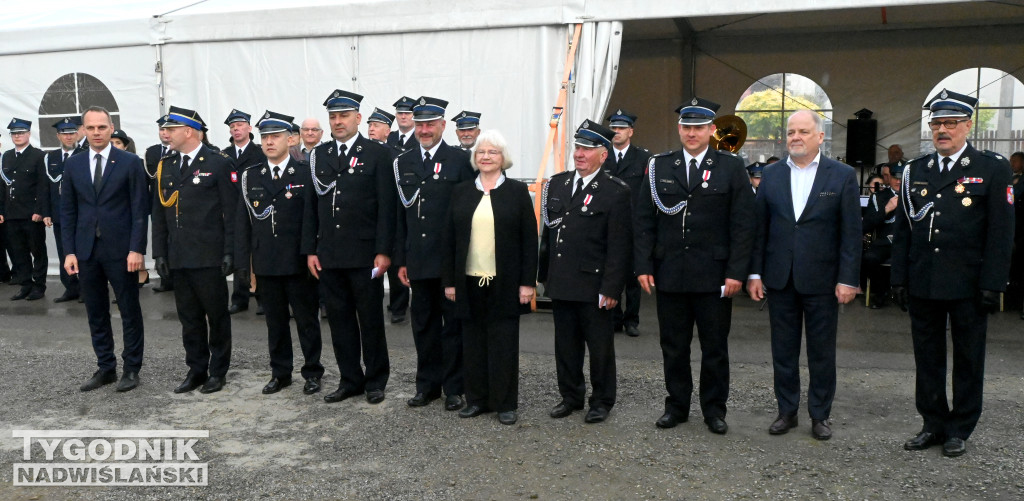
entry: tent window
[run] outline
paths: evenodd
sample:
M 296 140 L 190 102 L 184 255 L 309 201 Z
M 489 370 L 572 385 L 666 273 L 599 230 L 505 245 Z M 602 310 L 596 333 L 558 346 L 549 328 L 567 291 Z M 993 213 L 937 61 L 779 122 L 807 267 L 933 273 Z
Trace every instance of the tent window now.
M 785 153 L 785 130 L 788 116 L 795 111 L 807 109 L 817 112 L 823 117 L 825 138 L 821 148 L 823 155 L 830 156 L 832 144 L 832 104 L 824 90 L 811 79 L 795 73 L 777 73 L 759 79 L 742 94 L 736 105 L 736 114 L 746 122 L 748 132 L 746 141 L 740 153 L 748 163 L 756 161 L 763 161 L 772 156 L 782 157 Z
M 102 106 L 110 112 L 116 128 L 120 128 L 119 108 L 113 95 L 104 83 L 95 77 L 84 73 L 69 73 L 58 78 L 50 85 L 44 94 L 39 107 L 38 130 L 42 148 L 47 149 L 60 147 L 52 125 L 65 117 L 80 115 L 89 106 Z
M 992 68 L 980 67 L 965 69 L 952 74 L 938 83 L 924 99 L 926 101 L 944 89 L 979 98 L 969 139 L 975 148 L 981 150 L 991 150 L 1008 157 L 1014 152 L 1024 150 L 1024 84 L 1012 75 L 1000 70 Z M 921 153 L 933 152 L 932 134 L 927 124 L 929 117 L 928 111 L 923 109 L 921 125 Z

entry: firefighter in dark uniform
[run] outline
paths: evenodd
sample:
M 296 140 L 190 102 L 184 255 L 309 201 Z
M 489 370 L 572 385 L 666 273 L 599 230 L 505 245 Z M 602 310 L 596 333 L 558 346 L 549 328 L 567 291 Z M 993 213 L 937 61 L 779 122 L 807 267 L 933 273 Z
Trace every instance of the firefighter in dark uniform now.
M 61 180 L 63 176 L 65 161 L 76 152 L 79 130 L 81 126 L 81 116 L 63 118 L 53 125 L 56 130 L 57 137 L 61 147 L 47 153 L 45 157 L 46 174 L 50 182 L 49 188 L 51 220 L 57 251 L 62 264 L 66 257 L 61 236 L 60 207 Z M 60 268 L 60 280 L 65 289 L 63 294 L 59 297 L 54 299 L 55 303 L 77 300 L 80 296 L 80 289 L 77 275 L 69 275 L 62 265 Z
M 551 418 L 562 418 L 583 407 L 586 391 L 583 369 L 584 354 L 590 350 L 590 379 L 593 389 L 589 402 L 590 408 L 584 419 L 587 424 L 605 421 L 614 404 L 616 396 L 616 376 L 613 327 L 611 310 L 615 307 L 627 281 L 633 279 L 631 257 L 631 196 L 627 183 L 600 169 L 612 147 L 613 130 L 586 119 L 576 131 L 573 158 L 576 170 L 553 175 L 542 192 L 541 218 L 544 223 L 541 239 L 538 281 L 544 283 L 547 296 L 551 298 L 555 333 L 555 353 L 558 385 L 562 400 L 550 412 Z
M 911 161 L 905 168 L 893 242 L 891 276 L 894 301 L 909 308 L 916 367 L 916 407 L 924 422 L 921 432 L 903 445 L 908 450 L 921 450 L 941 443 L 944 455 L 954 457 L 966 453 L 966 441 L 972 433 L 982 411 L 987 314 L 997 310 L 1008 279 L 1014 224 L 1014 200 L 1011 183 L 1012 175 L 1008 161 L 999 154 L 976 150 L 967 140 L 977 99 L 944 89 L 925 104 L 936 152 Z M 953 346 L 952 409 L 946 404 L 947 318 Z
M 19 291 L 10 300 L 37 300 L 42 298 L 46 289 L 47 251 L 46 247 L 44 219 L 49 220 L 51 213 L 48 179 L 43 151 L 29 144 L 31 121 L 14 117 L 8 125 L 14 148 L 3 153 L 0 165 L 0 177 L 4 184 L 0 193 L 0 221 L 5 227 L 8 251 L 11 261 L 12 275 L 11 284 L 22 285 Z
M 606 118 L 615 134 L 612 140 L 612 148 L 603 166 L 605 172 L 623 181 L 629 186 L 631 193 L 631 201 L 634 206 L 640 200 L 641 186 L 648 160 L 651 155 L 647 149 L 632 144 L 631 139 L 634 132 L 634 125 L 637 120 L 636 116 L 620 108 Z M 617 304 L 612 314 L 615 333 L 624 331 L 631 337 L 637 337 L 640 333 L 638 328 L 641 297 L 639 285 L 636 280 L 628 279 L 625 288 L 625 301 Z
M 402 206 L 399 210 L 396 257 L 400 280 L 412 288 L 411 309 L 411 323 L 417 354 L 416 395 L 406 402 L 413 407 L 422 407 L 445 394 L 445 410 L 454 411 L 463 407 L 463 385 L 461 327 L 456 317 L 455 303 L 445 297 L 441 277 L 442 232 L 447 220 L 447 213 L 453 188 L 459 183 L 476 179 L 467 153 L 444 142 L 442 136 L 446 124 L 444 114 L 447 101 L 424 96 L 418 99 L 413 111 L 417 146 L 400 154 L 394 161 L 394 180 L 397 184 Z
M 306 381 L 302 391 L 308 395 L 320 391 L 324 368 L 320 362 L 322 346 L 316 281 L 308 271 L 306 256 L 301 253 L 301 235 L 305 212 L 313 210 L 315 194 L 308 165 L 302 159 L 289 156 L 288 140 L 293 117 L 267 111 L 258 123 L 262 150 L 267 159 L 245 169 L 239 175 L 240 198 L 236 217 L 235 262 L 252 262 L 265 312 L 272 379 L 262 389 L 263 394 L 274 394 L 292 383 L 293 362 L 289 305 L 294 315 L 299 342 L 304 359 L 300 374 Z
M 171 150 L 167 142 L 167 129 L 163 129 L 162 126 L 167 118 L 167 114 L 157 119 L 157 121 L 160 143 L 149 146 L 144 153 L 145 167 L 147 175 L 151 180 L 155 179 L 157 168 L 161 160 L 168 156 L 176 153 Z M 159 270 L 157 270 L 161 282 L 153 289 L 154 293 L 173 291 L 174 287 L 171 275 L 160 275 Z M 154 185 L 151 181 L 149 187 L 149 191 L 152 198 L 155 201 L 157 197 Z M 147 209 L 151 211 L 152 207 L 152 202 Z
M 405 321 L 409 302 L 409 288 L 402 284 L 398 276 L 398 266 L 389 266 L 387 273 L 389 301 L 387 307 L 391 324 L 397 324 Z M 395 119 L 395 116 L 376 107 L 373 112 L 367 120 L 369 138 L 381 144 L 387 148 L 391 156 L 392 161 L 402 150 L 388 142 L 391 127 Z
M 362 136 L 357 130 L 362 118 L 358 110 L 363 96 L 336 89 L 323 103 L 328 112 L 332 140 L 316 147 L 310 155 L 310 166 L 316 203 L 304 218 L 302 252 L 308 255 L 307 264 L 311 273 L 321 281 L 334 350 L 340 373 L 339 389 L 323 397 L 328 404 L 365 393 L 366 401 L 374 405 L 383 401 L 390 372 L 382 307 L 384 274 L 391 265 L 390 254 L 394 246 L 396 210 L 390 152 L 383 146 Z M 365 370 L 360 366 L 360 354 Z
M 649 162 L 648 175 L 643 181 L 641 201 L 634 207 L 635 267 L 640 286 L 648 293 L 657 288 L 657 309 L 667 392 L 664 415 L 655 422 L 659 428 L 671 428 L 688 419 L 693 383 L 690 365 L 690 347 L 695 323 L 701 349 L 699 400 L 705 423 L 712 433 L 725 434 L 728 428 L 725 419 L 729 385 L 728 335 L 730 330 L 733 295 L 741 291 L 747 274 L 755 230 L 754 198 L 742 160 L 734 154 L 708 147 L 715 130 L 714 117 L 719 105 L 697 97 L 681 107 L 678 129 L 682 150 L 655 155 Z
M 228 311 L 228 291 L 225 277 L 233 272 L 234 221 L 239 191 L 232 181 L 232 161 L 227 155 L 202 143 L 200 133 L 206 125 L 195 111 L 172 106 L 163 127 L 169 130 L 169 147 L 177 153 L 159 162 L 156 175 L 157 198 L 153 206 L 153 255 L 158 272 L 163 275 L 173 274 L 175 300 L 189 372 L 174 393 L 185 393 L 200 387 L 203 394 L 222 390 L 230 363 L 231 343 L 231 323 Z
M 767 163 L 763 162 L 754 162 L 746 167 L 748 174 L 749 180 L 753 193 L 756 195 L 762 176 L 763 171 Z
M 887 293 L 890 289 L 889 278 L 889 267 L 884 265 L 889 264 L 895 222 L 898 215 L 897 209 L 903 164 L 883 164 L 892 169 L 889 184 L 871 194 L 862 218 L 862 226 L 865 234 L 871 234 L 870 243 L 862 255 L 862 267 L 865 277 L 871 281 L 871 297 L 868 298 L 869 308 L 878 309 L 885 305 Z
M 371 114 L 366 120 L 368 132 L 368 138 L 386 146 L 392 153 L 394 157 L 399 151 L 386 143 L 390 132 L 395 116 L 379 108 L 375 108 Z
M 462 111 L 452 119 L 456 126 L 456 135 L 459 141 L 458 145 L 463 151 L 470 152 L 475 145 L 477 138 L 481 133 L 480 124 L 481 113 L 469 111 Z
M 395 120 L 399 128 L 390 133 L 386 142 L 392 146 L 403 152 L 419 146 L 415 136 L 413 113 L 413 108 L 417 103 L 407 96 L 403 96 L 392 105 L 395 107 Z
M 235 180 L 245 168 L 264 162 L 266 158 L 260 146 L 252 142 L 253 137 L 250 119 L 251 115 L 233 108 L 224 122 L 229 128 L 232 144 L 222 150 L 232 159 L 233 163 L 232 175 Z M 249 261 L 241 262 L 236 261 L 236 267 L 233 278 L 233 289 L 230 302 L 229 313 L 233 314 L 248 310 L 251 287 Z

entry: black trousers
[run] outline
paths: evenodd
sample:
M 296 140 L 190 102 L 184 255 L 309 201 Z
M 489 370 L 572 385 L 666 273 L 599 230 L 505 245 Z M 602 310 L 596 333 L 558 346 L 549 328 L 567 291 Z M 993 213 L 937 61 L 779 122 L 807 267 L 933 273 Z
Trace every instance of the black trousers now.
M 824 420 L 829 418 L 836 387 L 836 338 L 838 318 L 838 302 L 834 294 L 799 294 L 790 281 L 784 289 L 767 289 L 771 330 L 771 343 L 774 371 L 774 385 L 780 415 L 795 415 L 799 409 L 800 387 L 799 360 L 802 337 L 802 327 L 806 329 L 808 367 L 809 371 L 808 409 L 811 419 Z
M 722 298 L 720 293 L 669 293 L 658 290 L 657 295 L 657 310 L 660 334 L 660 342 L 663 354 L 665 379 L 668 396 L 665 401 L 666 411 L 680 418 L 688 417 L 693 386 L 690 364 L 690 348 L 695 322 L 701 347 L 701 362 L 699 386 L 699 399 L 704 418 L 726 417 L 726 403 L 729 391 L 729 377 L 728 339 L 731 323 L 732 299 Z
M 63 265 L 67 254 L 63 251 L 63 244 L 61 234 L 62 226 L 55 222 L 52 227 L 59 259 L 58 263 L 60 280 L 67 293 L 71 295 L 80 295 L 79 275 L 72 276 L 68 274 Z
M 466 400 L 468 405 L 475 405 L 500 412 L 518 410 L 519 339 L 519 316 L 499 317 L 488 314 L 488 303 L 495 292 L 490 285 L 481 286 L 479 277 L 466 277 L 471 317 L 463 321 L 464 371 Z
M 572 406 L 582 406 L 586 393 L 586 385 L 583 372 L 584 357 L 588 349 L 590 354 L 590 378 L 593 388 L 589 403 L 590 407 L 602 407 L 609 410 L 614 406 L 616 395 L 616 374 L 613 327 L 610 310 L 598 308 L 596 299 L 592 302 L 552 300 L 552 309 L 555 332 L 555 346 L 556 368 L 559 391 L 563 401 Z
M 981 414 L 983 390 L 987 324 L 987 315 L 976 304 L 973 298 L 957 300 L 931 300 L 911 296 L 909 306 L 916 370 L 916 406 L 924 421 L 923 430 L 952 437 L 968 439 L 973 431 Z M 947 354 L 946 331 L 947 317 L 950 325 L 953 353 L 952 386 L 953 391 L 952 408 L 948 406 L 946 392 Z
M 5 282 L 10 280 L 12 276 L 12 271 L 8 262 L 7 225 L 5 224 L 0 224 L 0 281 Z
M 388 310 L 391 315 L 405 315 L 409 306 L 410 296 L 410 292 L 409 288 L 403 285 L 398 277 L 398 267 L 389 267 L 387 273 L 389 285 L 389 299 Z
M 319 317 L 319 298 L 317 292 L 317 281 L 310 276 L 307 271 L 300 274 L 281 276 L 257 275 L 257 282 L 264 306 L 265 319 L 268 331 L 268 344 L 271 368 L 273 377 L 290 377 L 293 370 L 293 354 L 290 327 L 289 305 L 294 313 L 299 343 L 304 359 L 301 371 L 302 378 L 321 377 L 324 373 L 324 368 L 320 361 L 322 348 L 322 341 Z
M 340 374 L 340 386 L 358 391 L 369 390 L 384 390 L 390 376 L 390 365 L 385 334 L 382 305 L 383 297 L 383 278 L 371 279 L 371 267 L 347 269 L 323 269 L 320 273 L 333 347 Z M 366 371 L 360 366 L 360 354 Z
M 175 284 L 174 294 L 179 320 L 182 325 L 182 336 L 186 357 L 186 363 L 192 373 L 214 377 L 225 377 L 230 364 L 231 346 L 231 323 L 228 311 L 228 293 L 226 279 L 221 273 L 219 268 L 171 269 Z
M 96 355 L 98 368 L 105 372 L 116 371 L 117 361 L 113 352 L 114 343 L 110 312 L 110 299 L 108 293 L 108 282 L 113 290 L 122 319 L 123 340 L 124 346 L 121 354 L 124 371 L 139 371 L 142 365 L 144 346 L 144 329 L 142 313 L 139 301 L 138 272 L 127 272 L 127 255 L 125 259 L 111 260 L 103 260 L 91 259 L 79 261 L 79 281 L 87 315 L 94 351 Z
M 251 295 L 250 291 L 251 287 L 250 268 L 236 269 L 233 275 L 233 290 L 231 297 L 230 304 L 248 308 L 249 300 Z M 238 263 L 247 265 L 249 263 Z
M 411 281 L 411 300 L 410 305 L 411 323 L 417 354 L 416 391 L 431 396 L 439 396 L 442 390 L 447 395 L 462 395 L 464 391 L 463 362 L 463 345 L 461 324 L 455 317 L 455 303 L 445 297 L 440 278 Z
M 620 301 L 612 311 L 613 319 L 614 326 L 638 326 L 639 322 L 639 315 L 641 299 L 641 288 L 638 282 L 635 278 L 627 279 L 624 294 L 624 301 Z
M 7 228 L 8 242 L 8 252 L 11 258 L 13 273 L 11 283 L 26 286 L 30 286 L 34 289 L 45 290 L 46 286 L 47 252 L 45 241 L 45 228 L 42 222 L 34 222 L 29 219 L 20 219 L 16 220 L 6 220 L 4 224 Z
M 887 246 L 871 246 L 863 252 L 862 259 L 862 267 L 867 278 L 871 280 L 871 291 L 874 296 L 884 297 L 890 288 L 890 267 L 884 265 L 890 261 L 891 253 L 891 247 Z M 865 290 L 867 284 L 864 284 Z

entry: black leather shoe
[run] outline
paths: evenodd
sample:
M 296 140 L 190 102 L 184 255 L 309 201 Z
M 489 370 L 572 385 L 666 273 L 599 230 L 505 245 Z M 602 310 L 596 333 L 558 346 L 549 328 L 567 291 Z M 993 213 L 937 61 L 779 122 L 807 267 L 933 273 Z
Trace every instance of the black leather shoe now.
M 76 300 L 79 298 L 79 294 L 73 294 L 66 291 L 63 295 L 53 300 L 54 303 L 61 303 Z
M 421 407 L 427 405 L 434 400 L 440 398 L 440 395 L 429 396 L 423 393 L 417 392 L 415 396 L 409 399 L 406 403 L 411 407 Z
M 260 316 L 265 314 L 264 309 L 261 303 L 257 301 L 256 315 Z
M 815 439 L 824 441 L 829 440 L 832 436 L 832 432 L 828 420 L 816 420 L 812 419 L 812 435 Z
M 549 414 L 550 417 L 558 419 L 566 417 L 570 415 L 576 410 L 580 410 L 584 407 L 581 405 L 575 406 L 567 403 L 563 400 L 563 401 L 553 407 Z
M 915 451 L 924 450 L 934 445 L 938 445 L 943 444 L 944 440 L 942 436 L 930 432 L 922 431 L 915 436 L 904 443 L 904 449 L 906 450 Z
M 655 423 L 658 428 L 667 429 L 673 428 L 679 424 L 687 421 L 687 417 L 680 418 L 670 412 L 666 412 Z
M 640 332 L 637 326 L 633 325 L 627 325 L 626 324 L 625 329 L 626 334 L 630 337 L 636 337 L 640 336 Z
M 448 411 L 455 411 L 461 409 L 465 405 L 463 399 L 461 395 L 448 395 L 445 400 L 445 409 Z
M 327 313 L 326 306 L 322 304 L 321 303 L 320 310 L 320 319 L 327 318 Z
M 116 392 L 124 392 L 129 391 L 137 387 L 139 383 L 138 371 L 125 371 L 116 388 Z
M 85 392 L 94 390 L 104 385 L 113 383 L 117 381 L 116 371 L 102 372 L 104 371 L 97 370 L 92 377 L 80 386 L 80 391 Z
M 9 299 L 13 301 L 20 300 L 27 298 L 32 291 L 31 287 L 23 287 L 19 290 L 20 291 Z
M 406 319 L 406 315 L 407 314 L 404 313 L 400 314 L 391 314 L 390 317 L 390 323 L 393 324 L 399 324 L 405 321 Z
M 602 407 L 592 407 L 587 413 L 584 418 L 584 422 L 589 424 L 600 423 L 606 420 L 610 411 Z
M 459 411 L 458 416 L 461 418 L 470 418 L 475 417 L 488 412 L 485 408 L 475 405 L 469 405 Z
M 45 295 L 45 294 L 43 289 L 33 288 L 29 294 L 25 299 L 31 301 L 42 299 Z
M 363 392 L 343 387 L 339 387 L 337 390 L 324 396 L 324 401 L 327 403 L 334 403 L 342 401 L 348 398 L 362 394 Z
M 498 419 L 501 424 L 506 425 L 514 425 L 517 421 L 517 412 L 513 410 L 514 411 L 507 411 L 498 413 Z
M 170 287 L 162 283 L 161 284 L 161 285 L 154 287 L 153 288 L 154 293 L 158 293 L 167 292 L 173 291 L 173 287 Z
M 791 429 L 798 425 L 798 419 L 796 414 L 788 416 L 779 415 L 769 428 L 769 433 L 773 435 L 779 435 L 787 433 Z
M 316 393 L 321 390 L 321 377 L 311 377 L 306 379 L 306 381 L 303 387 L 303 393 L 307 395 L 311 395 Z
M 264 394 L 271 394 L 276 393 L 286 387 L 290 385 L 292 381 L 290 377 L 274 377 L 263 387 L 262 392 Z
M 966 444 L 964 439 L 953 437 L 949 437 L 943 444 L 943 455 L 947 457 L 957 457 L 966 453 Z
M 228 309 L 229 314 L 236 314 L 248 310 L 248 305 L 231 304 Z
M 222 390 L 225 384 L 225 377 L 210 376 L 200 389 L 200 393 L 207 394 L 217 392 Z
M 710 418 L 706 418 L 705 422 L 709 430 L 713 433 L 722 435 L 726 434 L 728 430 L 728 426 L 725 420 L 721 417 L 712 417 Z
M 184 393 L 193 391 L 203 385 L 207 379 L 207 375 L 199 375 L 190 371 L 186 376 L 186 377 L 180 385 L 173 390 L 174 393 Z
M 368 403 L 373 404 L 378 404 L 382 402 L 385 398 L 385 392 L 382 390 L 367 390 L 366 393 L 366 399 Z

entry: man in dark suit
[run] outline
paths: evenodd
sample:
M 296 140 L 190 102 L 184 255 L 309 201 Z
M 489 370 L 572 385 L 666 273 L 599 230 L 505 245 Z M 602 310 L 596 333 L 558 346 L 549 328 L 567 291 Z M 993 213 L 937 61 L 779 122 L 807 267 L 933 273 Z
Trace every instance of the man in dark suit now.
M 806 327 L 806 345 L 809 373 L 808 408 L 812 423 L 812 437 L 827 441 L 832 435 L 829 419 L 836 386 L 836 336 L 839 305 L 854 300 L 858 288 L 862 242 L 861 214 L 858 184 L 854 169 L 820 154 L 820 146 L 824 140 L 821 116 L 803 109 L 790 115 L 787 127 L 787 159 L 765 167 L 756 198 L 756 234 L 747 289 L 752 299 L 769 298 L 769 308 L 775 391 L 780 413 L 769 429 L 770 434 L 783 434 L 798 424 L 800 386 L 799 363 L 802 327 Z
M 403 96 L 393 104 L 395 108 L 395 120 L 399 129 L 390 133 L 386 142 L 402 152 L 416 148 L 418 144 L 414 128 L 413 108 L 417 103 L 407 96 Z
M 325 101 L 333 140 L 319 146 L 311 153 L 310 164 L 316 196 L 303 220 L 302 253 L 306 254 L 309 271 L 322 282 L 334 350 L 340 373 L 339 389 L 323 397 L 327 403 L 337 402 L 363 393 L 370 404 L 383 402 L 390 370 L 382 308 L 384 275 L 391 264 L 390 254 L 394 245 L 396 209 L 394 180 L 390 153 L 383 145 L 362 136 L 357 130 L 362 118 L 358 110 L 363 96 L 336 89 Z M 365 372 L 360 363 L 360 354 L 365 367 Z
M 50 217 L 49 185 L 47 177 L 43 151 L 29 144 L 31 121 L 13 117 L 8 126 L 14 147 L 3 154 L 0 175 L 5 184 L 0 192 L 0 221 L 6 228 L 8 252 L 11 259 L 12 276 L 11 283 L 21 285 L 19 292 L 10 300 L 37 300 L 44 297 L 47 260 L 44 219 Z
M 45 157 L 46 174 L 50 182 L 49 187 L 51 218 L 44 218 L 44 224 L 52 226 L 60 264 L 65 261 L 66 253 L 63 246 L 61 217 L 61 182 L 67 161 L 75 152 L 79 137 L 79 130 L 81 126 L 81 117 L 65 117 L 53 125 L 56 130 L 56 135 L 61 147 L 47 153 Z M 60 271 L 60 279 L 65 289 L 64 293 L 59 297 L 54 299 L 55 303 L 77 300 L 80 296 L 79 279 L 78 275 L 69 275 L 62 265 Z
M 411 321 L 417 356 L 416 394 L 406 402 L 413 407 L 422 407 L 445 394 L 445 410 L 454 411 L 463 407 L 462 335 L 460 322 L 456 319 L 455 304 L 445 297 L 441 277 L 442 233 L 447 221 L 447 213 L 454 185 L 474 179 L 475 175 L 466 152 L 445 143 L 442 138 L 446 123 L 444 116 L 447 101 L 422 95 L 413 109 L 417 146 L 400 154 L 393 162 L 401 205 L 399 211 L 395 263 L 399 268 L 399 278 L 404 285 L 411 287 Z
M 884 306 L 889 288 L 889 267 L 885 266 L 890 260 L 894 226 L 897 215 L 896 209 L 898 204 L 900 183 L 903 166 L 884 164 L 890 173 L 888 184 L 870 195 L 862 220 L 863 232 L 872 236 L 870 245 L 863 251 L 862 264 L 866 278 L 872 281 L 871 296 L 868 300 L 871 309 L 878 309 Z
M 307 269 L 306 256 L 300 252 L 304 213 L 312 211 L 315 195 L 308 164 L 289 155 L 288 141 L 292 117 L 267 111 L 258 123 L 263 151 L 268 159 L 246 169 L 240 174 L 239 183 L 242 195 L 236 216 L 237 236 L 235 240 L 236 262 L 252 262 L 264 303 L 272 377 L 262 390 L 263 395 L 275 393 L 291 384 L 293 365 L 289 305 L 294 314 L 299 342 L 304 358 L 301 373 L 306 382 L 302 391 L 308 395 L 320 391 L 324 368 L 320 362 L 322 345 L 318 308 L 317 284 Z
M 631 139 L 633 135 L 636 116 L 620 108 L 606 118 L 609 122 L 609 127 L 615 134 L 612 140 L 612 148 L 602 167 L 605 172 L 623 181 L 629 186 L 631 194 L 631 202 L 634 208 L 643 195 L 641 184 L 645 176 L 648 161 L 651 155 L 647 149 L 632 144 Z M 626 282 L 624 300 L 618 303 L 612 313 L 615 332 L 625 331 L 631 338 L 639 336 L 639 314 L 641 299 L 639 283 L 631 278 Z
M 942 443 L 944 456 L 961 456 L 982 412 L 987 322 L 987 314 L 998 311 L 1008 279 L 1014 227 L 1014 200 L 1011 169 L 1005 157 L 988 151 L 977 151 L 968 141 L 977 99 L 944 89 L 923 106 L 931 112 L 929 124 L 936 152 L 914 160 L 906 168 L 892 251 L 892 279 L 894 301 L 909 308 L 916 369 L 916 407 L 924 422 L 921 431 L 903 445 L 906 450 L 920 450 Z M 952 409 L 947 402 L 947 324 L 953 346 Z
M 70 156 L 65 164 L 61 186 L 61 238 L 67 254 L 63 264 L 68 274 L 79 276 L 95 353 L 99 369 L 80 387 L 80 391 L 90 391 L 116 380 L 116 363 L 107 284 L 113 288 L 122 319 L 124 347 L 122 352 L 123 375 L 116 389 L 121 392 L 136 388 L 139 382 L 138 373 L 142 364 L 144 344 L 143 320 L 138 295 L 138 271 L 142 269 L 147 240 L 148 182 L 141 159 L 137 156 L 112 147 L 110 141 L 114 127 L 108 111 L 99 107 L 89 107 L 81 118 L 91 147 L 88 152 Z
M 161 160 L 175 153 L 170 148 L 168 144 L 169 140 L 168 130 L 162 127 L 167 118 L 167 114 L 156 120 L 160 143 L 149 146 L 144 153 L 145 166 L 147 175 L 151 180 L 155 178 Z M 173 291 L 174 287 L 172 275 L 161 275 L 158 269 L 157 273 L 160 277 L 160 284 L 153 288 L 154 293 Z M 152 205 L 157 198 L 154 184 L 150 181 L 149 188 L 149 192 L 151 200 L 147 210 L 152 211 Z
M 252 137 L 251 115 L 233 108 L 224 122 L 229 128 L 232 144 L 223 150 L 233 161 L 232 175 L 236 180 L 238 175 L 247 168 L 265 161 L 266 157 L 260 147 L 251 141 Z M 233 278 L 233 290 L 228 313 L 233 314 L 248 310 L 251 285 L 250 276 L 249 261 L 237 262 Z
M 626 183 L 600 170 L 612 146 L 613 130 L 586 119 L 576 131 L 573 157 L 575 170 L 552 175 L 542 194 L 541 216 L 545 226 L 541 235 L 539 281 L 544 283 L 547 296 L 551 298 L 555 332 L 555 355 L 560 401 L 550 412 L 551 418 L 563 418 L 582 408 L 586 394 L 583 366 L 586 350 L 590 355 L 590 379 L 593 389 L 589 402 L 590 408 L 584 418 L 585 423 L 598 423 L 606 420 L 616 398 L 616 377 L 613 328 L 611 311 L 616 305 L 627 280 L 632 278 L 631 247 L 632 243 L 630 191 Z
M 690 347 L 695 322 L 702 350 L 699 395 L 704 421 L 712 433 L 725 434 L 728 428 L 725 419 L 729 385 L 728 336 L 731 322 L 732 296 L 741 291 L 747 272 L 754 233 L 753 196 L 742 160 L 734 154 L 709 148 L 709 142 L 715 131 L 714 118 L 719 105 L 703 99 L 695 98 L 679 109 L 679 135 L 683 148 L 679 151 L 655 155 L 649 165 L 649 175 L 641 184 L 642 196 L 634 207 L 635 269 L 640 286 L 649 294 L 656 286 L 658 319 L 667 391 L 664 414 L 655 422 L 659 428 L 671 428 L 688 419 L 693 384 L 690 366 Z
M 177 154 L 162 161 L 155 180 L 158 196 L 153 206 L 153 254 L 158 271 L 164 275 L 173 273 L 175 284 L 175 299 L 189 371 L 184 380 L 174 391 L 179 394 L 201 387 L 202 394 L 222 390 L 230 363 L 231 343 L 231 323 L 228 311 L 228 291 L 225 277 L 233 272 L 234 219 L 239 191 L 232 181 L 232 162 L 225 153 L 202 144 L 201 135 L 205 124 L 195 111 L 172 106 L 163 127 L 169 130 L 169 145 Z

